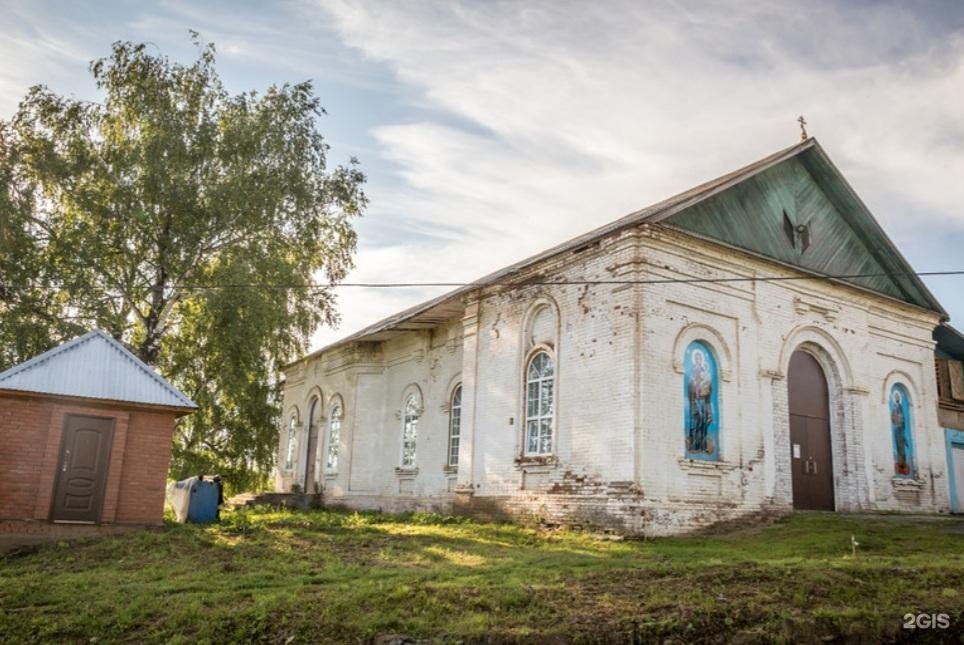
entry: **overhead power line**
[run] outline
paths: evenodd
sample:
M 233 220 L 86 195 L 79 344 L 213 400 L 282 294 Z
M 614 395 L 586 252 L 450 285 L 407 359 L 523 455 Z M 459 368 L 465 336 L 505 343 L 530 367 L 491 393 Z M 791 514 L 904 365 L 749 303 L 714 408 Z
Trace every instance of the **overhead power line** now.
M 489 281 L 455 282 L 347 282 L 329 284 L 311 283 L 285 284 L 261 283 L 237 283 L 172 285 L 170 289 L 193 290 L 251 288 L 297 290 L 340 288 L 369 288 L 376 289 L 445 287 L 449 288 L 502 286 L 506 287 L 543 286 L 628 285 L 687 284 L 799 281 L 812 280 L 847 280 L 883 277 L 915 276 L 919 277 L 964 276 L 964 270 L 947 271 L 840 274 L 823 274 L 784 276 L 763 276 L 704 278 L 603 279 L 571 280 L 537 280 L 529 279 L 513 280 L 505 279 Z M 0 284 L 0 289 L 27 289 L 62 290 L 67 288 L 59 285 Z
M 952 271 L 903 273 L 878 273 L 834 275 L 731 277 L 723 278 L 662 278 L 631 280 L 608 279 L 580 280 L 526 280 L 508 281 L 500 280 L 489 282 L 421 282 L 399 283 L 339 283 L 331 286 L 340 287 L 381 288 L 440 287 L 460 288 L 458 287 L 519 286 L 540 285 L 544 286 L 561 285 L 616 285 L 661 284 L 721 283 L 738 282 L 766 282 L 804 280 L 850 279 L 880 277 L 891 277 L 900 275 L 929 276 L 964 276 L 964 270 Z

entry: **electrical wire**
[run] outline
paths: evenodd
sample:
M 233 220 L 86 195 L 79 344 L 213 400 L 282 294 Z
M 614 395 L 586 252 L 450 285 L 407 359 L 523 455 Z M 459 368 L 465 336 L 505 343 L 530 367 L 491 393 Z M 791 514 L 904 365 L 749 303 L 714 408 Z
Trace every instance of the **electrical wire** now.
M 650 279 L 540 280 L 527 279 L 462 282 L 345 282 L 326 284 L 312 283 L 296 284 L 248 283 L 170 285 L 170 289 L 181 290 L 237 289 L 242 288 L 297 290 L 321 290 L 333 288 L 369 288 L 373 289 L 446 287 L 451 288 L 476 287 L 480 288 L 489 287 L 562 286 L 607 285 L 701 284 L 720 283 L 800 281 L 805 280 L 847 280 L 886 277 L 912 276 L 921 277 L 964 276 L 964 270 L 946 271 L 839 274 L 823 274 L 784 276 L 762 276 L 707 278 L 658 278 Z M 61 285 L 32 285 L 0 284 L 0 289 L 65 290 L 69 288 Z

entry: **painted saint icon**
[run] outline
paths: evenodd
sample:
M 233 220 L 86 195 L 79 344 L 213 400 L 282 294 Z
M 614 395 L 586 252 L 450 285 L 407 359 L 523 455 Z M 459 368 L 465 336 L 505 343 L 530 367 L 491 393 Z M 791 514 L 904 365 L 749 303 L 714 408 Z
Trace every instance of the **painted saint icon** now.
M 718 442 L 719 415 L 718 410 L 718 380 L 716 360 L 710 348 L 701 341 L 695 341 L 687 348 L 684 363 L 684 412 L 686 436 L 686 457 L 692 459 L 715 460 L 719 459 Z
M 890 403 L 890 417 L 893 439 L 894 463 L 895 475 L 901 477 L 913 477 L 913 450 L 909 398 L 906 388 L 900 384 L 896 384 L 891 388 Z

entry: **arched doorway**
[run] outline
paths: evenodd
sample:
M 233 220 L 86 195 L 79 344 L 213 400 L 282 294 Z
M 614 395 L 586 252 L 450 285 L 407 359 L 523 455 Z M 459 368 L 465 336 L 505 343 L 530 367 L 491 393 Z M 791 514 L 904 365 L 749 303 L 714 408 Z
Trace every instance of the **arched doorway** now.
M 793 505 L 795 509 L 835 510 L 830 425 L 828 385 L 823 369 L 814 356 L 807 352 L 799 350 L 792 354 L 789 367 L 788 384 L 792 487 Z
M 318 493 L 315 468 L 316 462 L 319 430 L 320 400 L 316 397 L 311 400 L 308 410 L 308 427 L 306 447 L 307 454 L 304 484 L 302 490 L 308 493 Z

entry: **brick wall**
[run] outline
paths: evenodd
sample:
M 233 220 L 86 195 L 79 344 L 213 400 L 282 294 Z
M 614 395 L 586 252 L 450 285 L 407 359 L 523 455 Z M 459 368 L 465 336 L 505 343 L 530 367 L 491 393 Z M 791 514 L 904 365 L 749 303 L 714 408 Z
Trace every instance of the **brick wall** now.
M 39 490 L 52 409 L 51 404 L 38 400 L 0 397 L 0 518 L 11 518 L 16 519 L 33 518 Z
M 162 522 L 165 483 L 169 464 L 175 417 L 173 413 L 121 409 L 97 404 L 76 405 L 55 399 L 0 396 L 0 520 L 23 520 L 46 521 L 49 517 L 56 476 L 65 415 L 76 414 L 113 418 L 115 426 L 101 515 L 101 523 L 136 524 L 158 524 Z
M 349 478 L 342 472 L 325 490 L 327 500 L 362 507 L 440 507 L 466 513 L 515 516 L 656 535 L 686 531 L 719 521 L 762 513 L 783 513 L 793 509 L 786 377 L 791 353 L 801 348 L 814 354 L 829 380 L 835 507 L 843 512 L 870 509 L 945 512 L 949 502 L 933 370 L 933 331 L 938 315 L 848 286 L 815 281 L 664 283 L 660 280 L 798 275 L 793 270 L 664 227 L 646 226 L 611 236 L 592 247 L 545 261 L 513 278 L 538 277 L 538 281 L 631 280 L 651 283 L 538 286 L 487 289 L 464 305 L 464 313 L 435 330 L 410 332 L 365 348 L 339 347 L 289 371 L 286 384 L 285 409 L 301 408 L 312 390 L 344 395 L 353 416 L 342 424 Z M 682 352 L 695 339 L 711 345 L 720 367 L 721 461 L 709 464 L 684 459 Z M 535 345 L 548 347 L 557 363 L 554 451 L 542 464 L 523 456 L 523 368 Z M 905 384 L 912 397 L 912 423 L 918 475 L 912 482 L 894 480 L 891 434 L 886 393 L 894 382 Z M 419 470 L 412 485 L 401 486 L 396 472 L 401 426 L 397 413 L 405 387 L 417 383 L 427 397 L 420 429 Z M 463 381 L 462 442 L 457 475 L 442 471 L 447 420 L 444 397 L 455 380 Z M 556 314 L 554 331 L 540 321 L 536 339 L 529 325 L 533 312 L 546 303 Z
M 163 513 L 167 475 L 171 455 L 174 418 L 170 413 L 132 411 L 121 473 L 121 487 L 119 492 L 115 522 L 120 523 L 134 523 L 139 524 L 160 523 Z

